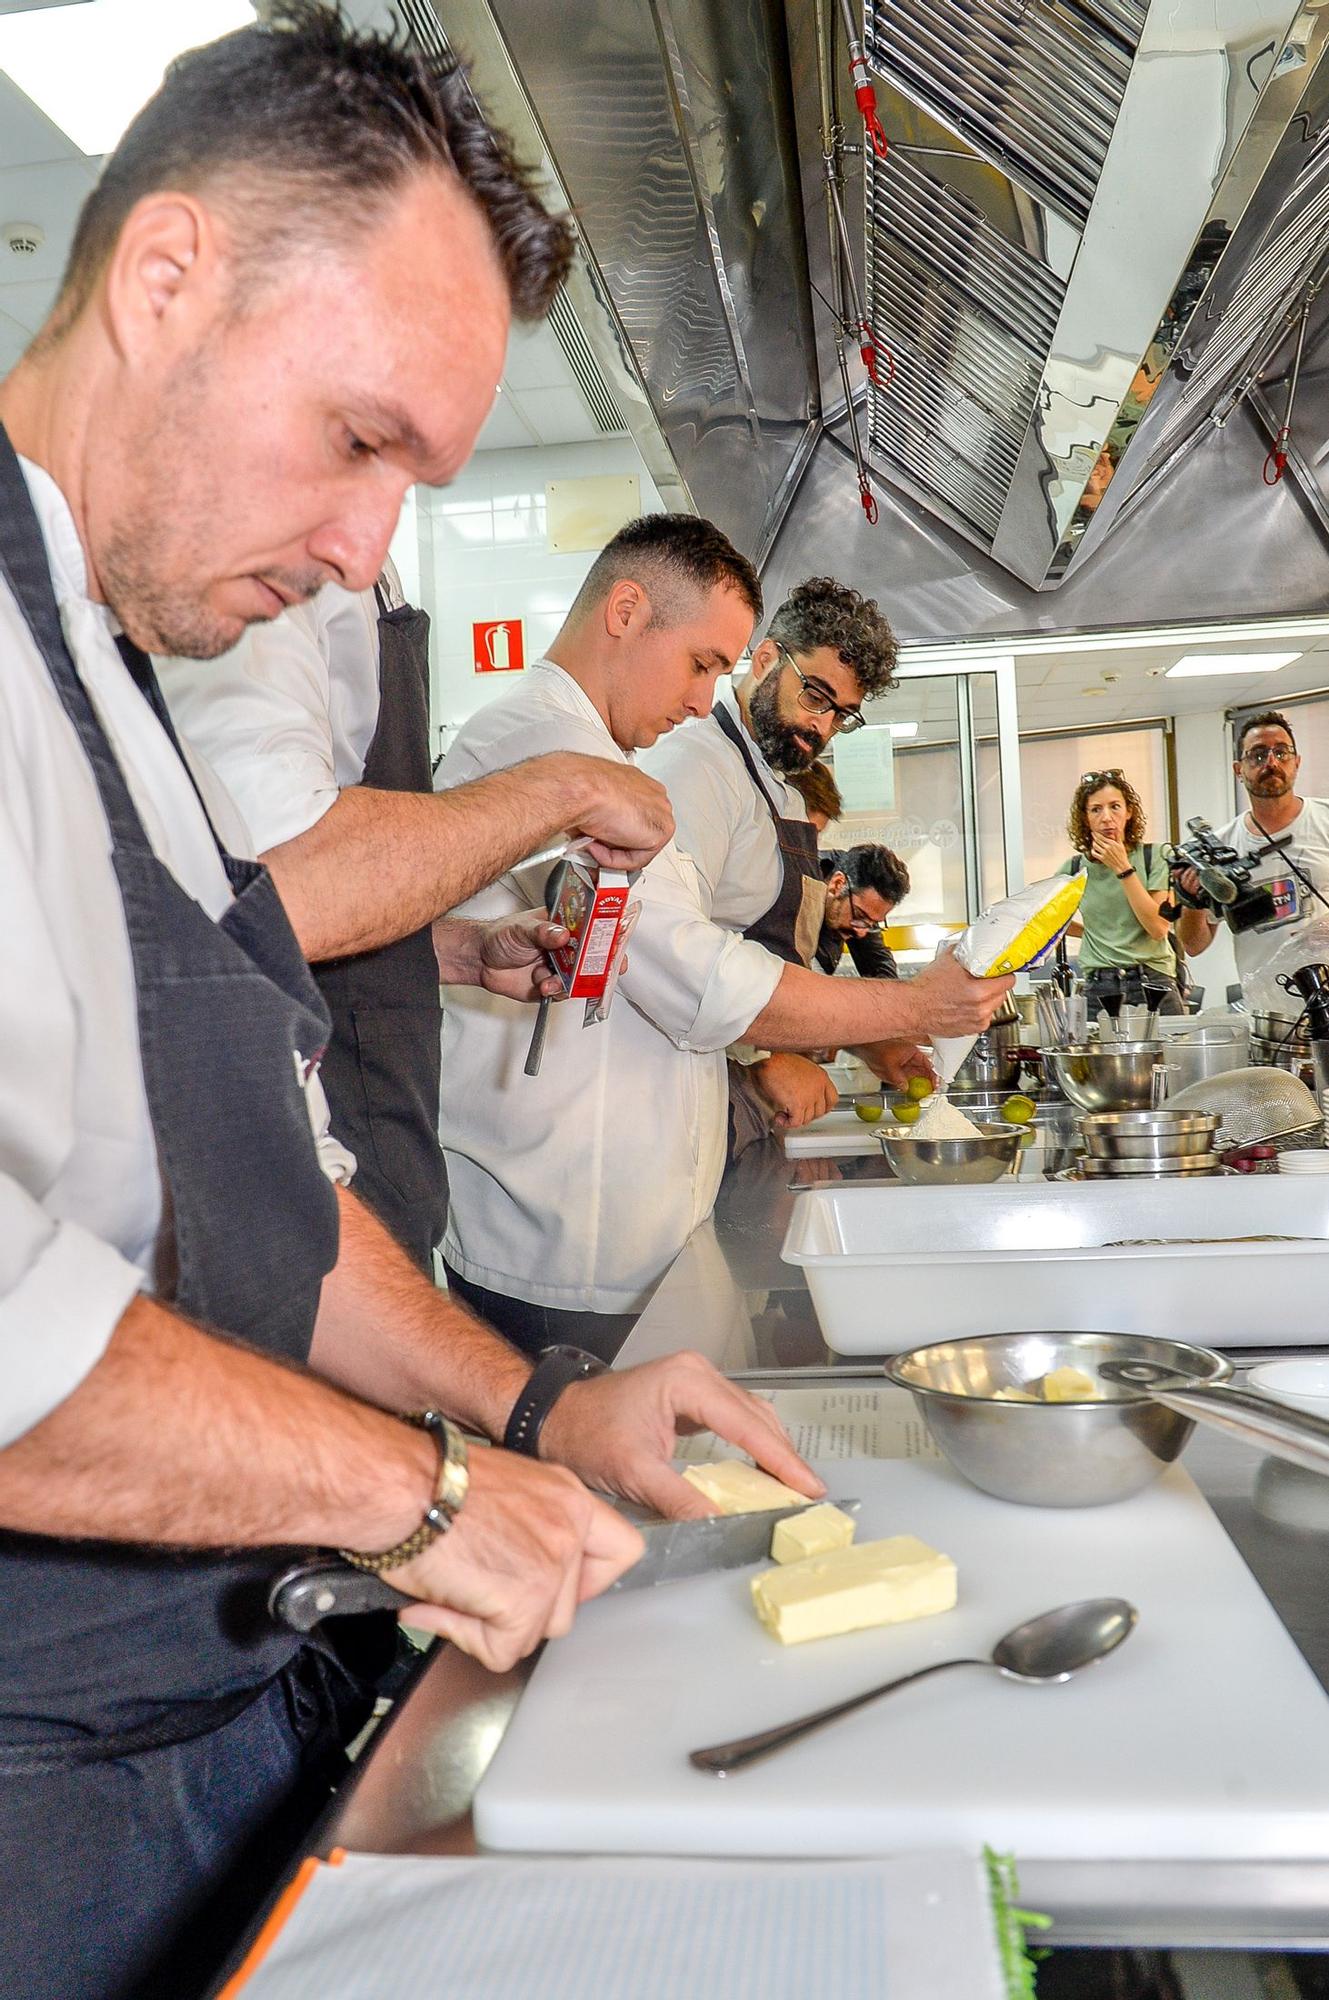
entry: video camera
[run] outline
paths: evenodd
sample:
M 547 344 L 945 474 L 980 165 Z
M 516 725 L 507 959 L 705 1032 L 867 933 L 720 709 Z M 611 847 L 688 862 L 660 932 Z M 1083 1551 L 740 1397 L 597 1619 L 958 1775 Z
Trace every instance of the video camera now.
M 1274 893 L 1264 885 L 1251 886 L 1251 879 L 1260 857 L 1244 856 L 1217 838 L 1209 822 L 1198 816 L 1187 821 L 1189 839 L 1164 846 L 1161 851 L 1168 865 L 1175 899 L 1188 907 L 1203 909 L 1224 921 L 1234 933 L 1242 933 L 1271 921 L 1277 913 Z M 1180 876 L 1193 869 L 1200 883 L 1199 894 L 1192 894 L 1181 886 Z

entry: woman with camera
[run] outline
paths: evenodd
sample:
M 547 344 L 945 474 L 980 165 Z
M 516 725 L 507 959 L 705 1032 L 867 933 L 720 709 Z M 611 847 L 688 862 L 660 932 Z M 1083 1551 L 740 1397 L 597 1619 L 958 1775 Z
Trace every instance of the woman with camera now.
M 1091 1016 L 1102 1007 L 1115 1016 L 1120 1003 L 1139 1000 L 1167 1015 L 1185 1013 L 1177 979 L 1177 959 L 1170 938 L 1171 923 L 1159 908 L 1168 897 L 1168 869 L 1159 849 L 1143 844 L 1145 817 L 1139 796 L 1120 768 L 1083 773 L 1072 798 L 1067 829 L 1075 852 L 1057 872 L 1088 877 L 1072 935 L 1082 936 L 1079 966 L 1085 982 Z

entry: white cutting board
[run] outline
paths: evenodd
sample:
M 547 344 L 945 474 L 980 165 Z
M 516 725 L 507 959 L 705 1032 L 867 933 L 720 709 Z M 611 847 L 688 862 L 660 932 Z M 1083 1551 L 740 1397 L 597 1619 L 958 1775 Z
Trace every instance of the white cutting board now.
M 820 1468 L 838 1494 L 862 1499 L 859 1539 L 911 1531 L 952 1556 L 959 1569 L 957 1609 L 929 1620 L 786 1649 L 764 1633 L 749 1608 L 749 1570 L 613 1596 L 584 1607 L 571 1635 L 547 1647 L 475 1799 L 476 1834 L 491 1849 L 798 1856 L 991 1846 L 1027 1857 L 1329 1858 L 1329 1702 L 1198 1490 L 1179 1466 L 1131 1501 L 1089 1510 L 1036 1510 L 988 1499 L 940 1463 L 843 1460 Z M 1125 1595 L 1139 1608 L 1139 1627 L 1116 1655 L 1067 1684 L 1029 1687 L 976 1667 L 936 1676 L 724 1780 L 692 1770 L 686 1751 L 767 1727 L 934 1660 L 982 1651 L 1014 1624 L 1053 1605 L 1095 1595 Z
M 784 1144 L 788 1156 L 859 1156 L 881 1154 L 881 1147 L 877 1135 L 879 1124 L 863 1122 L 851 1106 L 841 1105 L 806 1125 L 786 1134 Z

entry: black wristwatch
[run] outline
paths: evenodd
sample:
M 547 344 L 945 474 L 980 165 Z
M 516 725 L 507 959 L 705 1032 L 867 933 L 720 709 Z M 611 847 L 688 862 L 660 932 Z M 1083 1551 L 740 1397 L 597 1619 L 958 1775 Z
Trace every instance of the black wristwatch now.
M 571 1383 L 604 1372 L 607 1364 L 596 1356 L 571 1345 L 555 1345 L 545 1349 L 517 1399 L 510 1415 L 503 1439 L 503 1448 L 533 1457 L 538 1456 L 538 1442 L 543 1425 L 559 1396 Z

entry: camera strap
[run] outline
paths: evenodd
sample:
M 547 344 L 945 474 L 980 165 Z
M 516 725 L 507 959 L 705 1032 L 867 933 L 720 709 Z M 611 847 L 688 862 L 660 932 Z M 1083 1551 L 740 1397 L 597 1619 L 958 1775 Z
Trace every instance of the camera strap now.
M 1270 834 L 1259 821 L 1253 809 L 1248 809 L 1248 818 L 1267 844 L 1251 858 L 1258 861 L 1275 852 L 1286 864 L 1301 885 L 1324 907 L 1329 911 L 1329 900 L 1318 888 L 1310 877 L 1287 850 L 1287 844 L 1292 838 L 1292 830 L 1280 837 Z

